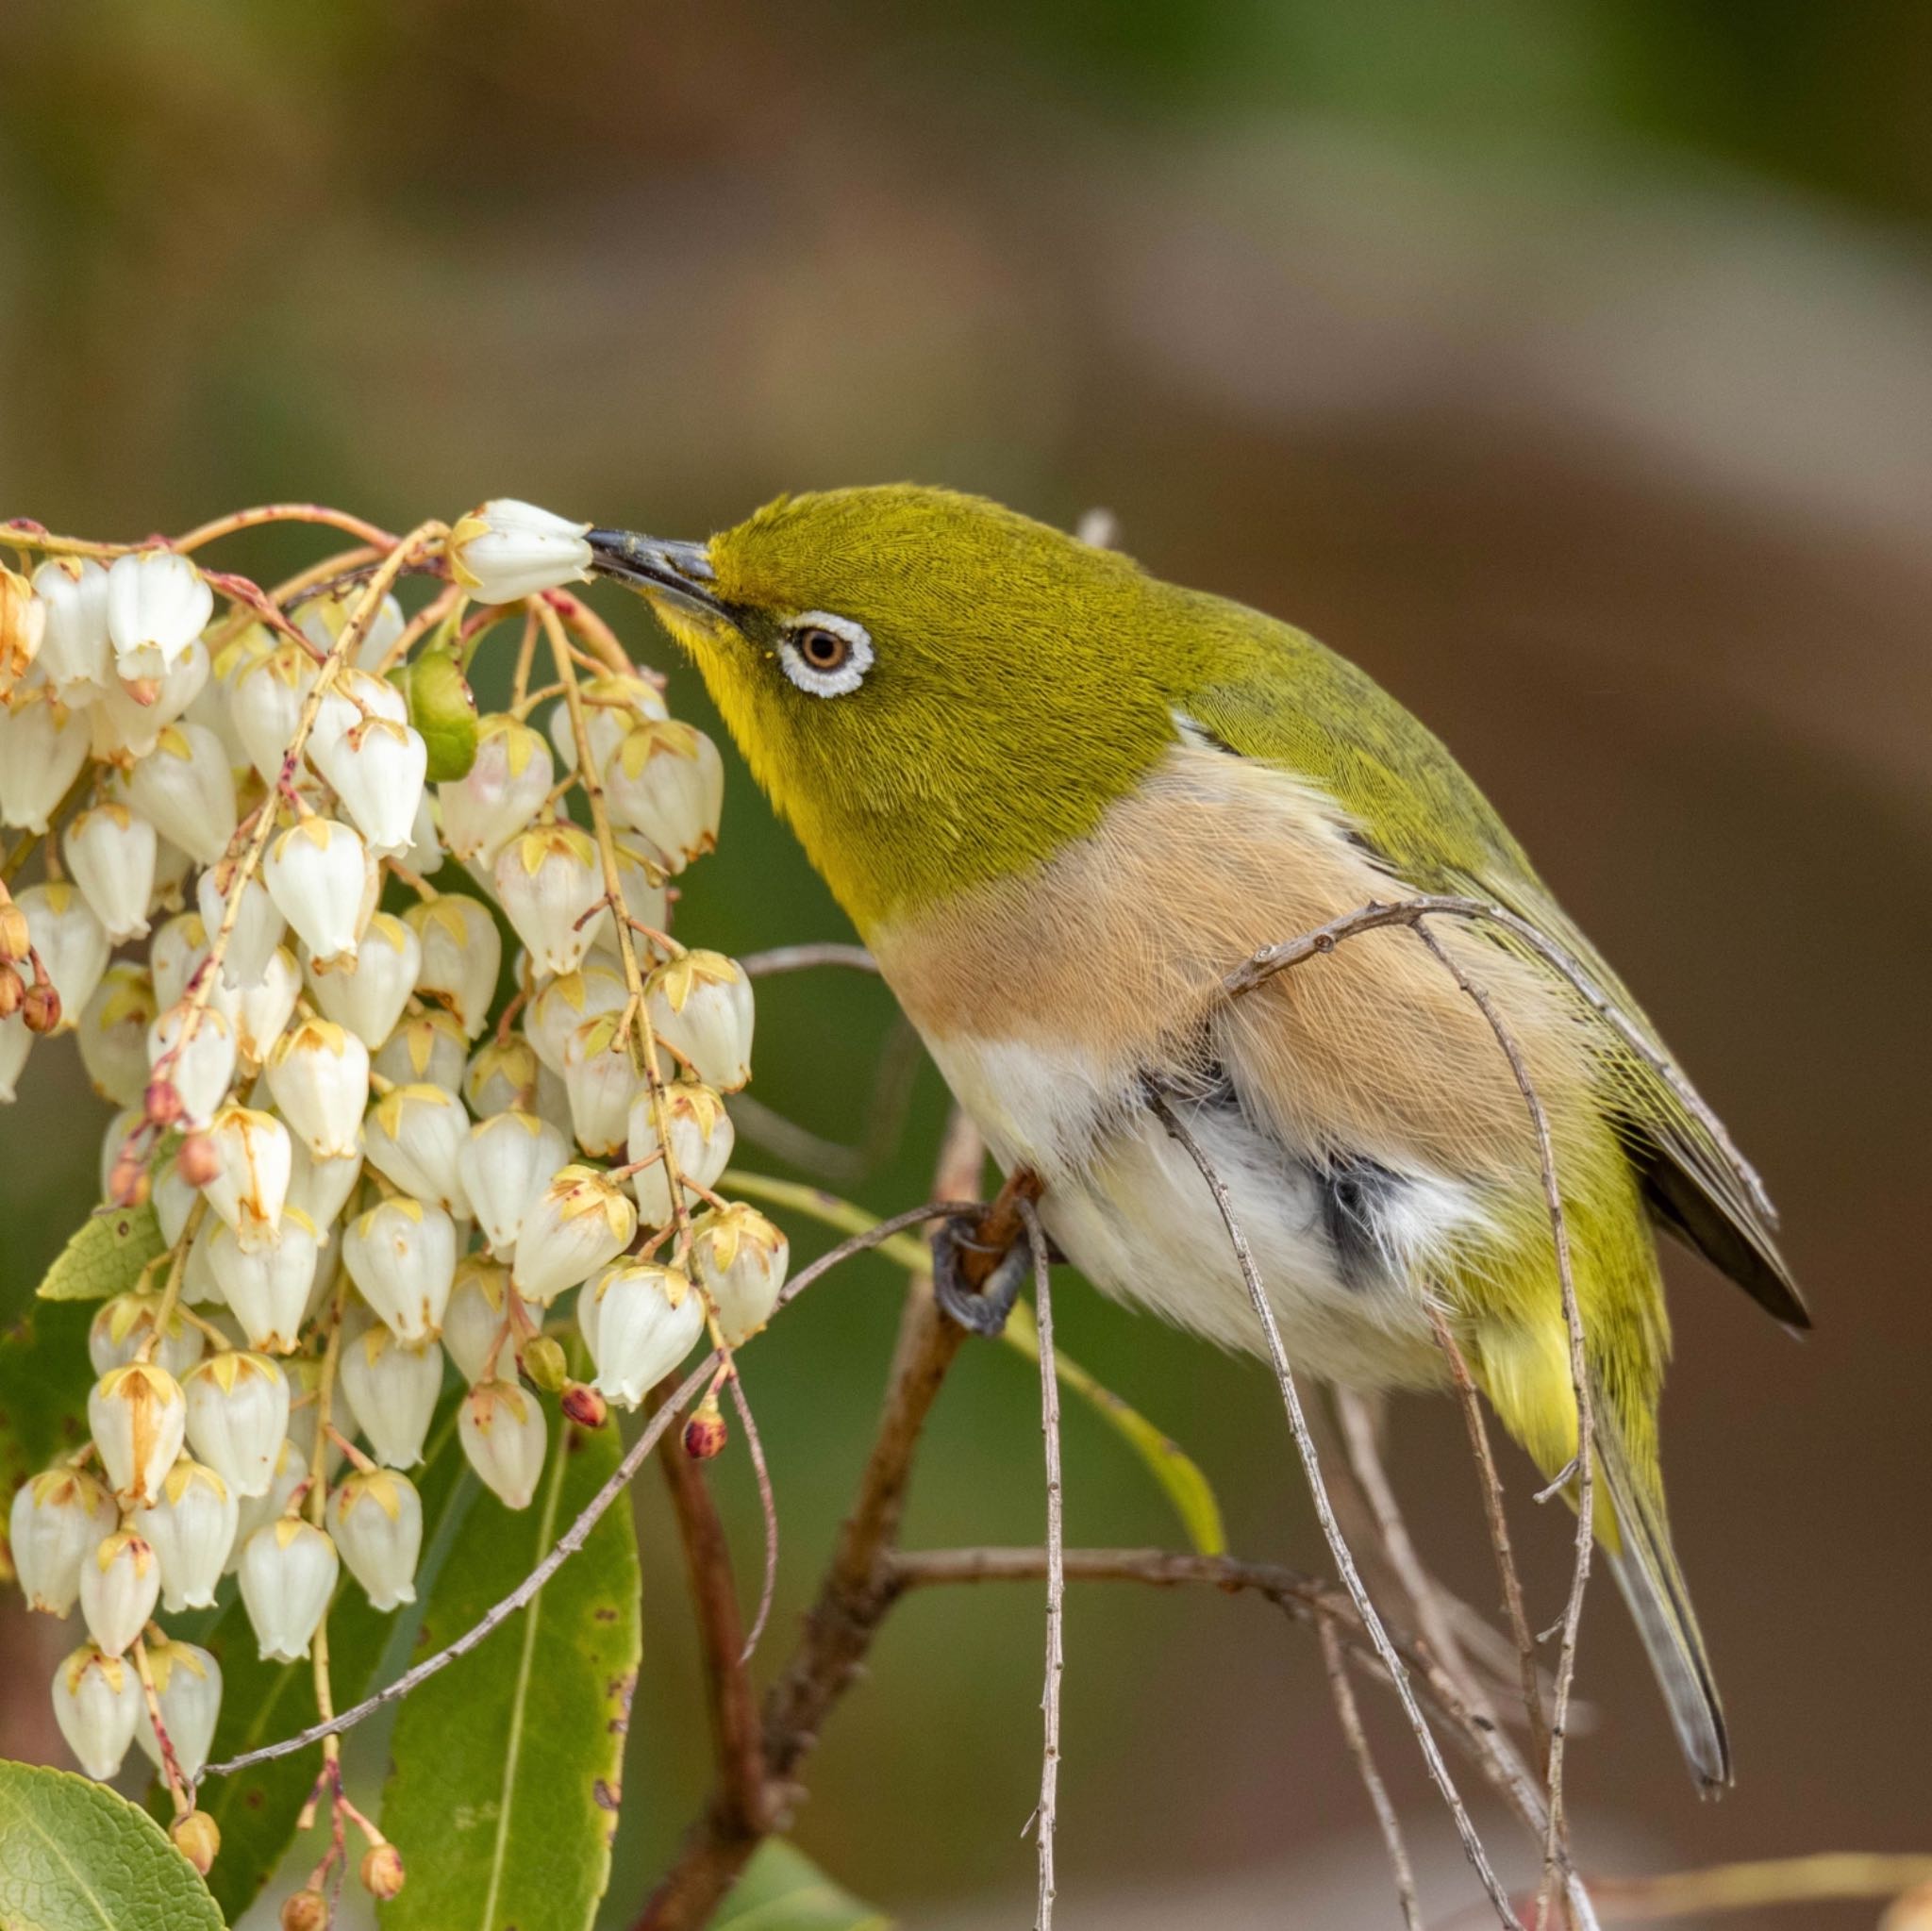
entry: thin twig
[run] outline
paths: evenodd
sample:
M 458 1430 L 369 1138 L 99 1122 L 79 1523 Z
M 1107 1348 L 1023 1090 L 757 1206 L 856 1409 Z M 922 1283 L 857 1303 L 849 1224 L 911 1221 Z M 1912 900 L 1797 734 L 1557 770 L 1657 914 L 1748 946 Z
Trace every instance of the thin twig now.
M 1063 1510 L 1058 1389 L 1055 1364 L 1049 1245 L 1033 1202 L 1023 1199 L 1019 1204 L 1033 1258 L 1046 1485 L 1046 1594 L 1044 1678 L 1042 1691 L 1043 1740 L 1039 1803 L 1035 1817 L 1038 1852 L 1038 1885 L 1035 1931 L 1051 1931 L 1057 1886 L 1055 1861 L 1064 1618 Z
M 1342 1644 L 1331 1622 L 1322 1621 L 1315 1626 L 1338 1718 L 1374 1809 L 1392 1871 L 1404 1923 L 1409 1931 L 1421 1931 L 1422 1922 L 1413 1871 L 1395 1809 L 1377 1769 L 1349 1679 Z
M 764 1530 L 764 1561 L 760 1594 L 751 1628 L 743 1645 L 740 1663 L 747 1663 L 757 1649 L 767 1625 L 775 1592 L 778 1560 L 779 1527 L 773 1484 L 758 1427 L 739 1372 L 735 1367 L 728 1379 L 735 1406 L 743 1427 L 760 1502 Z
M 1824 1853 L 1799 1857 L 1734 1863 L 1645 1878 L 1599 1880 L 1606 1919 L 1624 1922 L 1652 1921 L 1803 1902 L 1858 1899 L 1891 1899 L 1932 1883 L 1932 1856 Z
M 871 952 L 863 946 L 837 941 L 782 946 L 741 956 L 738 962 L 747 977 L 756 978 L 824 967 L 842 967 L 876 974 L 879 969 Z

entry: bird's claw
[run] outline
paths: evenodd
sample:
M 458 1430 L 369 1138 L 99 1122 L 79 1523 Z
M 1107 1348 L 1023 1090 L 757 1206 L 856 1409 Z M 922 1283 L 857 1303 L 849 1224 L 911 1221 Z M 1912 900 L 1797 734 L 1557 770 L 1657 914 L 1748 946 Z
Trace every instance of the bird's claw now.
M 934 1295 L 941 1309 L 967 1332 L 992 1339 L 1002 1332 L 1031 1262 L 1030 1247 L 1024 1237 L 1006 1248 L 977 1289 L 970 1284 L 961 1261 L 968 1252 L 983 1257 L 993 1250 L 975 1238 L 978 1226 L 977 1217 L 961 1215 L 943 1222 L 932 1236 Z

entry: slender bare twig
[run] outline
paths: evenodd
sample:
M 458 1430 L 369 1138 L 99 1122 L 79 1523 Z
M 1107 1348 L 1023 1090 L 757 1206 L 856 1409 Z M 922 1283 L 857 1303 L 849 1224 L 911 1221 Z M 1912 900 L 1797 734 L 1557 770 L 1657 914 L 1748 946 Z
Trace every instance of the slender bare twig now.
M 1932 1884 L 1932 1856 L 1825 1853 L 1798 1857 L 1735 1863 L 1644 1878 L 1599 1880 L 1606 1919 L 1624 1922 L 1652 1921 L 1802 1902 L 1858 1899 L 1893 1899 Z
M 1363 1583 L 1324 1487 L 1316 1448 L 1266 1290 L 1224 1180 L 1200 1144 L 1159 1089 L 1150 1084 L 1146 1090 L 1148 1106 L 1193 1162 L 1211 1193 L 1262 1331 L 1297 1451 L 1303 1462 L 1317 1517 L 1342 1581 L 1395 1687 L 1432 1778 L 1449 1810 L 1466 1856 L 1507 1931 L 1519 1931 L 1518 1921 L 1507 1893 L 1494 1871 L 1419 1703 L 1406 1669 Z
M 1332 1623 L 1321 1620 L 1315 1626 L 1339 1721 L 1374 1812 L 1393 1873 L 1403 1920 L 1409 1931 L 1421 1931 L 1422 1922 L 1413 1871 L 1396 1812 L 1375 1764 L 1348 1675 L 1343 1647 Z
M 767 1624 L 775 1591 L 778 1559 L 778 1523 L 774 1494 L 761 1439 L 739 1371 L 735 1368 L 728 1378 L 736 1409 L 743 1428 L 760 1501 L 764 1531 L 764 1561 L 760 1592 L 752 1626 L 744 1641 L 740 1663 L 747 1663 L 757 1648 Z
M 1058 1389 L 1055 1364 L 1048 1242 L 1032 1202 L 1022 1199 L 1019 1206 L 1033 1257 L 1046 1485 L 1046 1596 L 1044 1679 L 1042 1692 L 1043 1734 L 1040 1796 L 1035 1817 L 1039 1863 L 1035 1931 L 1051 1931 L 1057 1887 L 1055 1862 L 1064 1619 L 1063 1514 Z
M 755 978 L 824 967 L 841 967 L 876 974 L 879 969 L 872 954 L 864 946 L 839 942 L 818 942 L 781 946 L 741 956 L 738 962 L 747 977 Z

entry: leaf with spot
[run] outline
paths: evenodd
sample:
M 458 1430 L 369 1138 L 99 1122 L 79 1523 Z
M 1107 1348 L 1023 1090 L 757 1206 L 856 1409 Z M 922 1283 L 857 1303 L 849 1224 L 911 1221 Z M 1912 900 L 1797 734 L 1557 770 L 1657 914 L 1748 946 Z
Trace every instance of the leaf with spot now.
M 34 1307 L 0 1338 L 0 1580 L 12 1580 L 13 1571 L 6 1535 L 7 1511 L 21 1482 L 79 1447 L 87 1438 L 84 1405 L 92 1378 L 87 1354 L 87 1332 L 92 1314 L 84 1303 Z
M 102 1208 L 90 1216 L 62 1250 L 37 1289 L 37 1297 L 48 1301 L 99 1301 L 133 1288 L 144 1268 L 166 1251 L 154 1207 L 147 1204 L 128 1208 Z
M 0 1760 L 0 1923 L 9 1931 L 221 1931 L 225 1921 L 206 1885 L 152 1818 L 103 1785 L 67 1772 Z
M 631 1511 L 621 1506 L 608 1510 L 587 1540 L 528 1606 L 404 1702 L 396 1724 L 380 1823 L 408 1860 L 408 1883 L 380 1912 L 386 1931 L 588 1931 L 608 1880 L 618 1807 L 623 1745 L 641 1648 L 639 1560 Z M 555 1436 L 531 1507 L 512 1514 L 491 1495 L 478 1497 L 426 1603 L 421 1648 L 437 1650 L 472 1626 L 530 1572 L 613 1472 L 622 1452 L 616 1428 Z
M 711 1922 L 708 1931 L 890 1931 L 891 1921 L 874 1907 L 861 1903 L 823 1874 L 802 1853 L 781 1839 L 763 1843 Z

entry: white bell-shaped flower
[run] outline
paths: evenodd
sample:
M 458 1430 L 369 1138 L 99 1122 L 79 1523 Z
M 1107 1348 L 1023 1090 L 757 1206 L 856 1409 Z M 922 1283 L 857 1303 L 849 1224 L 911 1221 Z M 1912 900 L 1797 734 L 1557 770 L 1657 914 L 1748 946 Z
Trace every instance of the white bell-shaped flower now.
M 368 880 L 367 853 L 363 841 L 349 825 L 318 815 L 304 820 L 271 841 L 263 865 L 263 878 L 275 905 L 306 947 L 321 975 L 355 960 L 363 922 L 363 903 Z
M 282 1439 L 287 1431 L 291 1394 L 287 1377 L 275 1360 L 256 1351 L 225 1350 L 204 1360 L 182 1380 L 187 1403 L 187 1431 L 197 1458 L 214 1468 L 241 1498 L 265 1494 L 272 1481 Z
M 363 593 L 358 589 L 309 599 L 294 613 L 299 629 L 324 653 L 331 651 L 358 609 Z M 375 672 L 403 634 L 407 621 L 394 594 L 386 593 L 356 649 L 352 661 L 356 670 Z
M 533 1393 L 513 1381 L 498 1380 L 472 1387 L 458 1407 L 458 1433 L 465 1455 L 481 1480 L 511 1509 L 523 1509 L 531 1502 L 542 1467 L 546 1444 L 546 1423 L 541 1404 Z
M 63 1465 L 28 1477 L 13 1497 L 8 1526 L 10 1549 L 18 1583 L 29 1607 L 58 1616 L 65 1615 L 77 1599 L 82 1564 L 119 1525 L 119 1511 L 107 1487 L 82 1469 Z
M 94 700 L 113 674 L 108 615 L 108 573 L 95 559 L 75 557 L 52 557 L 41 563 L 32 575 L 33 590 L 45 608 L 45 623 L 38 662 L 65 704 L 76 708 Z
M 242 1599 L 258 1639 L 260 1659 L 292 1661 L 306 1657 L 316 1628 L 335 1589 L 340 1570 L 338 1552 L 328 1534 L 300 1518 L 285 1514 L 253 1532 L 242 1551 L 239 1571 Z
M 663 1115 L 677 1170 L 684 1181 L 708 1189 L 715 1186 L 729 1162 L 735 1142 L 735 1128 L 717 1091 L 696 1082 L 677 1082 L 664 1089 Z M 627 1123 L 627 1161 L 649 1161 L 631 1177 L 642 1224 L 656 1228 L 665 1226 L 673 1218 L 672 1195 L 662 1158 L 656 1107 L 648 1090 L 634 1099 Z M 686 1188 L 686 1210 L 695 1212 L 699 1199 Z
M 628 915 L 638 924 L 662 932 L 669 921 L 671 898 L 668 875 L 654 855 L 644 850 L 635 834 L 617 833 L 613 840 L 620 891 Z M 592 949 L 614 958 L 622 957 L 614 921 L 601 923 Z M 633 944 L 641 957 L 658 957 L 659 949 L 641 932 L 633 931 Z
M 165 550 L 146 550 L 122 555 L 108 567 L 106 590 L 107 623 L 117 673 L 124 679 L 159 678 L 171 668 L 209 621 L 213 608 L 213 593 L 199 570 L 188 558 Z
M 95 702 L 83 713 L 89 724 L 91 748 L 95 756 L 125 768 L 157 749 L 159 733 L 184 714 L 209 681 L 210 664 L 206 647 L 198 639 L 192 641 L 158 681 L 151 679 L 131 683 L 111 675 Z
M 530 1111 L 534 1107 L 539 1064 L 535 1052 L 525 1039 L 514 1032 L 503 1040 L 488 1039 L 470 1057 L 461 1077 L 461 1092 L 471 1110 L 480 1121 L 509 1110 Z
M 352 965 L 332 965 L 325 972 L 313 957 L 304 954 L 304 978 L 311 998 L 324 1014 L 356 1033 L 372 1051 L 378 1049 L 393 1030 L 415 986 L 421 963 L 420 946 L 415 932 L 398 916 L 378 912 L 369 922 Z
M 345 1026 L 331 1020 L 309 1017 L 288 1027 L 269 1055 L 263 1072 L 275 1106 L 311 1156 L 324 1160 L 354 1153 L 360 1146 L 362 1119 L 368 1104 L 371 1066 L 369 1051 L 362 1040 Z
M 249 1076 L 259 1071 L 291 1019 L 302 989 L 301 972 L 291 950 L 279 945 L 271 955 L 257 984 L 238 992 L 234 1019 L 240 1065 Z
M 320 768 L 371 849 L 378 857 L 401 855 L 412 842 L 417 809 L 424 796 L 427 755 L 425 741 L 411 725 L 378 717 L 353 726 L 335 742 Z
M 409 841 L 402 851 L 393 855 L 418 875 L 425 878 L 435 874 L 441 866 L 446 856 L 429 792 L 426 788 L 419 801 L 410 830 Z
M 104 928 L 110 945 L 149 934 L 147 913 L 154 891 L 158 839 L 154 825 L 123 804 L 108 802 L 75 814 L 62 835 L 62 852 L 73 879 Z
M 187 1402 L 177 1379 L 155 1364 L 137 1362 L 110 1371 L 97 1381 L 88 1399 L 89 1428 L 109 1484 L 131 1506 L 152 1499 L 182 1449 L 187 1418 Z
M 238 1511 L 236 1534 L 224 1573 L 231 1574 L 239 1571 L 246 1545 L 256 1531 L 282 1517 L 294 1494 L 311 1473 L 311 1450 L 291 1438 L 285 1438 L 278 1451 L 275 1473 L 270 1488 L 263 1495 L 256 1498 L 236 1497 Z M 314 1415 L 313 1403 L 300 1413 Z
M 443 1366 L 441 1351 L 434 1340 L 401 1342 L 383 1321 L 370 1319 L 358 1332 L 343 1335 L 340 1357 L 342 1392 L 352 1416 L 377 1460 L 391 1467 L 408 1467 L 422 1460 L 424 1444 L 441 1387 Z
M 111 963 L 81 1014 L 75 1032 L 81 1058 L 92 1084 L 102 1097 L 120 1107 L 139 1106 L 148 1078 L 147 1033 L 158 1010 L 149 973 L 130 961 Z
M 320 702 L 306 745 L 308 759 L 318 775 L 334 785 L 327 767 L 335 753 L 355 730 L 373 723 L 407 724 L 408 701 L 399 687 L 384 678 L 352 667 L 339 670 Z
M 304 1212 L 316 1228 L 319 1240 L 325 1244 L 339 1215 L 354 1191 L 363 1168 L 363 1156 L 359 1145 L 351 1153 L 330 1157 L 314 1157 L 299 1138 L 294 1143 L 288 1205 Z
M 439 784 L 443 838 L 452 856 L 463 863 L 475 858 L 491 865 L 503 845 L 531 824 L 552 791 L 556 774 L 548 746 L 539 732 L 518 720 L 498 712 L 479 719 L 475 759 L 463 779 Z
M 129 1291 L 114 1296 L 102 1304 L 90 1324 L 88 1343 L 91 1365 L 97 1377 L 138 1359 L 156 1333 L 156 1325 L 166 1298 L 160 1293 Z M 206 1345 L 201 1333 L 177 1308 L 171 1310 L 149 1357 L 177 1380 L 202 1357 Z
M 538 592 L 590 578 L 592 554 L 586 536 L 591 524 L 571 521 L 519 499 L 491 499 L 458 520 L 450 529 L 446 548 L 452 577 L 475 602 L 490 605 L 508 603 Z
M 502 939 L 495 921 L 484 904 L 464 894 L 445 893 L 411 907 L 405 916 L 422 947 L 415 989 L 423 995 L 447 1005 L 470 1039 L 482 1031 L 494 999 L 502 958 Z
M 192 1785 L 208 1761 L 220 1712 L 223 1680 L 219 1663 L 208 1649 L 172 1638 L 148 1647 L 148 1664 L 164 1726 L 181 1775 Z M 158 1770 L 163 1767 L 160 1746 L 143 1696 L 134 1739 Z
M 17 1095 L 17 1083 L 36 1037 L 26 1026 L 23 1015 L 17 1011 L 0 1020 L 0 1104 L 12 1104 Z
M 705 1303 L 681 1270 L 647 1261 L 609 1267 L 583 1289 L 577 1303 L 578 1322 L 598 1369 L 594 1386 L 610 1401 L 627 1409 L 637 1408 L 654 1386 L 685 1359 L 705 1330 Z
M 459 1171 L 458 1157 L 468 1139 L 469 1117 L 459 1099 L 446 1088 L 423 1083 L 391 1088 L 370 1110 L 363 1128 L 367 1162 L 407 1194 L 467 1219 L 471 1209 Z
M 280 779 L 300 716 L 319 674 L 315 661 L 296 643 L 289 640 L 242 663 L 235 675 L 230 709 L 235 731 L 258 774 L 272 787 Z
M 657 1036 L 689 1064 L 695 1077 L 726 1093 L 741 1090 L 749 1080 L 755 1013 L 752 985 L 735 960 L 716 952 L 691 950 L 655 971 L 647 984 L 647 1013 Z
M 724 1338 L 730 1346 L 737 1347 L 762 1329 L 775 1308 L 789 1268 L 789 1240 L 771 1221 L 747 1205 L 732 1204 L 701 1216 L 692 1225 L 691 1272 L 710 1298 Z
M 426 1084 L 456 1092 L 462 1087 L 468 1046 L 467 1037 L 455 1014 L 439 1007 L 426 1007 L 419 1012 L 405 1015 L 371 1062 L 374 1072 L 398 1085 Z
M 557 976 L 541 987 L 524 1011 L 523 1032 L 541 1063 L 561 1077 L 565 1047 L 573 1033 L 591 1020 L 621 1012 L 628 1001 L 625 982 L 619 971 L 607 960 L 592 957 L 575 972 Z
M 88 1775 L 103 1782 L 115 1776 L 133 1739 L 144 1696 L 132 1662 L 103 1654 L 88 1643 L 71 1653 L 57 1668 L 53 1683 L 53 1707 L 59 1729 L 76 1761 Z
M 49 830 L 49 818 L 86 763 L 92 742 L 86 714 L 63 706 L 49 687 L 41 686 L 18 691 L 0 707 L 0 823 L 42 836 Z
M 453 1281 L 457 1246 L 454 1222 L 441 1207 L 404 1196 L 383 1201 L 350 1223 L 343 1233 L 342 1258 L 362 1297 L 401 1340 L 414 1341 L 436 1337 Z
M 223 856 L 238 825 L 237 799 L 227 749 L 215 731 L 186 717 L 159 731 L 154 750 L 135 764 L 125 779 L 129 800 L 157 829 L 201 866 L 212 865 Z
M 545 1307 L 624 1251 L 636 1232 L 636 1210 L 629 1197 L 602 1172 L 575 1163 L 559 1170 L 527 1207 L 518 1238 L 511 1284 L 523 1297 Z
M 239 1523 L 239 1500 L 224 1478 L 210 1466 L 183 1457 L 167 1473 L 154 1500 L 133 1513 L 132 1523 L 156 1552 L 159 1566 L 163 1606 L 170 1613 L 213 1606 L 217 1588 L 232 1555 Z
M 211 658 L 209 677 L 182 717 L 213 733 L 223 746 L 230 773 L 241 774 L 252 765 L 252 758 L 236 724 L 233 704 L 235 689 L 242 671 L 270 653 L 274 645 L 265 624 L 250 624 L 222 644 Z
M 103 1654 L 119 1656 L 129 1647 L 154 1612 L 160 1590 L 160 1568 L 153 1547 L 134 1529 L 119 1529 L 108 1537 L 81 1562 L 79 1600 L 84 1623 L 94 1644 Z
M 414 1578 L 422 1543 L 423 1515 L 419 1493 L 408 1477 L 389 1468 L 348 1474 L 330 1498 L 327 1518 L 341 1556 L 376 1610 L 386 1612 L 415 1599 Z
M 482 1254 L 471 1254 L 459 1261 L 442 1328 L 442 1345 L 465 1381 L 473 1384 L 489 1377 L 492 1357 L 505 1358 L 497 1344 L 508 1319 L 511 1294 L 508 1267 Z M 541 1310 L 518 1303 L 534 1326 L 541 1323 Z
M 32 942 L 60 1001 L 61 1017 L 56 1032 L 71 1031 L 104 976 L 111 945 L 96 914 L 73 883 L 51 881 L 27 888 L 16 894 L 16 903 L 27 920 Z
M 275 1239 L 244 1245 L 237 1230 L 223 1223 L 209 1228 L 208 1261 L 226 1306 L 239 1323 L 251 1349 L 282 1356 L 294 1351 L 315 1285 L 319 1250 L 318 1229 L 299 1207 L 285 1206 L 275 1227 Z
M 288 922 L 260 877 L 242 878 L 238 863 L 218 863 L 202 872 L 196 885 L 196 902 L 205 933 L 218 933 L 226 920 L 228 906 L 239 889 L 241 897 L 222 959 L 225 984 L 242 990 L 258 984 L 274 953 L 281 946 Z
M 211 1216 L 205 1219 L 190 1242 L 183 1270 L 181 1298 L 188 1306 L 216 1309 L 224 1306 L 220 1285 L 214 1274 L 208 1256 L 213 1227 L 219 1224 Z
M 705 733 L 683 722 L 667 718 L 641 723 L 626 736 L 603 772 L 607 799 L 613 817 L 643 838 L 668 872 L 678 873 L 693 858 L 715 849 L 724 792 L 724 764 L 716 745 Z
M 189 1007 L 179 1003 L 161 1012 L 148 1031 L 148 1050 L 151 1067 L 159 1077 L 163 1065 L 182 1102 L 185 1120 L 192 1124 L 205 1124 L 221 1105 L 234 1076 L 239 1054 L 230 1022 L 212 1004 L 194 1016 L 191 1030 Z
M 151 918 L 157 913 L 172 915 L 185 908 L 194 865 L 188 853 L 165 837 L 158 835 L 154 897 L 150 911 Z
M 527 1112 L 507 1111 L 491 1116 L 469 1129 L 457 1158 L 463 1188 L 493 1255 L 507 1259 L 512 1253 L 528 1209 L 569 1158 L 569 1144 L 557 1129 Z
M 27 577 L 0 565 L 0 699 L 4 699 L 34 666 L 40 651 L 46 620 L 46 606 L 35 593 Z
M 150 942 L 148 954 L 149 972 L 154 985 L 157 1008 L 162 1012 L 180 1002 L 202 961 L 208 956 L 208 932 L 198 912 L 185 912 L 169 919 L 157 929 Z
M 207 1130 L 220 1160 L 220 1170 L 202 1190 L 215 1215 L 231 1229 L 242 1251 L 252 1252 L 274 1245 L 287 1197 L 292 1157 L 290 1130 L 275 1115 L 231 1104 L 217 1110 Z
M 609 910 L 601 904 L 604 887 L 596 848 L 590 835 L 572 824 L 555 823 L 525 831 L 503 847 L 492 869 L 500 905 L 541 971 L 564 974 L 576 970 Z
M 597 1158 L 612 1155 L 625 1143 L 632 1101 L 644 1084 L 630 1052 L 631 1039 L 620 1031 L 616 1017 L 608 1015 L 577 1026 L 566 1040 L 563 1072 L 575 1139 L 584 1152 Z
M 581 683 L 580 693 L 593 768 L 601 776 L 611 756 L 632 729 L 644 723 L 670 715 L 661 693 L 656 686 L 638 675 L 605 674 Z M 546 725 L 558 757 L 568 771 L 577 771 L 575 734 L 568 703 L 559 701 L 553 708 Z

